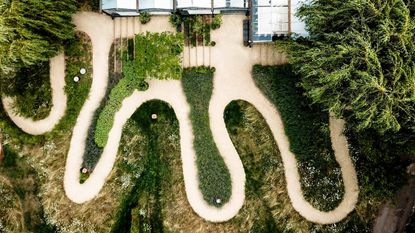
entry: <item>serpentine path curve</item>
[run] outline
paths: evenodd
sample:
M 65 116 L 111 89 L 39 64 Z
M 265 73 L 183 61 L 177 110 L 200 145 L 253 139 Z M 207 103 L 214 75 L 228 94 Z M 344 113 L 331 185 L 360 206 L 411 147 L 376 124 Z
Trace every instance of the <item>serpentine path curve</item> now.
M 166 81 L 154 80 L 149 82 L 150 88 L 144 92 L 135 91 L 132 95 L 123 100 L 121 109 L 115 114 L 113 126 L 109 133 L 108 142 L 104 149 L 100 159 L 88 180 L 84 184 L 79 183 L 80 174 L 88 131 L 95 113 L 104 97 L 108 81 L 108 56 L 114 35 L 133 36 L 135 29 L 128 29 L 116 28 L 110 17 L 94 13 L 82 13 L 75 14 L 74 19 L 77 29 L 88 34 L 92 41 L 93 57 L 93 80 L 89 96 L 82 108 L 76 124 L 74 128 L 66 163 L 64 182 L 64 187 L 67 197 L 75 203 L 83 203 L 92 199 L 99 193 L 112 169 L 115 162 L 123 127 L 126 122 L 141 104 L 149 100 L 156 99 L 162 100 L 170 104 L 175 111 L 180 127 L 181 156 L 186 193 L 190 204 L 196 213 L 208 221 L 217 222 L 227 221 L 236 215 L 243 206 L 245 195 L 245 172 L 241 161 L 229 137 L 223 118 L 224 109 L 231 101 L 241 99 L 249 102 L 254 105 L 263 116 L 270 127 L 281 153 L 284 166 L 288 193 L 294 208 L 308 220 L 317 223 L 326 224 L 338 222 L 344 218 L 354 209 L 358 196 L 358 189 L 356 173 L 349 154 L 346 138 L 343 134 L 344 122 L 338 119 L 330 118 L 331 137 L 336 159 L 341 168 L 345 192 L 343 199 L 339 206 L 332 211 L 324 212 L 317 210 L 306 201 L 302 193 L 296 158 L 289 149 L 289 144 L 280 115 L 277 110 L 255 85 L 251 75 L 252 66 L 257 63 L 259 58 L 253 55 L 253 50 L 242 46 L 242 21 L 245 16 L 237 15 L 223 15 L 223 24 L 220 29 L 213 32 L 212 37 L 217 43 L 215 47 L 211 48 L 212 64 L 216 69 L 214 81 L 214 88 L 209 110 L 210 122 L 212 133 L 220 153 L 231 175 L 232 193 L 230 200 L 220 208 L 210 206 L 203 198 L 199 185 L 195 151 L 193 147 L 193 137 L 192 126 L 189 118 L 190 108 L 186 100 L 180 81 Z M 172 30 L 168 22 L 168 17 L 154 17 L 144 28 L 151 31 L 158 30 Z
M 67 97 L 64 90 L 65 84 L 65 58 L 63 52 L 50 60 L 50 75 L 52 98 L 52 107 L 48 117 L 40 120 L 35 121 L 30 118 L 23 117 L 17 114 L 14 108 L 14 99 L 10 97 L 3 96 L 2 101 L 4 109 L 9 116 L 12 121 L 22 130 L 27 133 L 33 135 L 40 135 L 52 131 L 55 126 L 60 120 L 64 115 L 66 110 L 67 104 Z

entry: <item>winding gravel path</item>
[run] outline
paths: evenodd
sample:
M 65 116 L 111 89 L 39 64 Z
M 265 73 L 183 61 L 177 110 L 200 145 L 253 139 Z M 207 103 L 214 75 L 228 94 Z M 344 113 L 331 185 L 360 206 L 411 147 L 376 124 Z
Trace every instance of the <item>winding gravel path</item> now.
M 3 96 L 2 101 L 4 109 L 9 116 L 12 121 L 22 130 L 27 133 L 33 135 L 41 135 L 51 131 L 64 115 L 66 110 L 67 104 L 67 97 L 64 89 L 65 85 L 65 58 L 63 52 L 50 60 L 50 75 L 52 98 L 52 107 L 48 117 L 40 120 L 34 121 L 33 119 L 20 116 L 14 108 L 14 99 L 10 97 Z
M 335 157 L 341 169 L 345 192 L 342 202 L 333 211 L 323 212 L 313 207 L 305 199 L 301 188 L 300 177 L 297 167 L 297 161 L 294 154 L 289 149 L 289 142 L 284 130 L 283 122 L 277 109 L 262 93 L 256 86 L 251 76 L 252 66 L 265 60 L 259 56 L 255 56 L 255 47 L 251 50 L 242 46 L 242 24 L 243 16 L 225 15 L 223 19 L 223 24 L 219 30 L 212 33 L 212 39 L 218 43 L 212 50 L 212 66 L 216 67 L 213 95 L 211 100 L 209 112 L 211 129 L 216 143 L 221 154 L 225 159 L 230 158 L 234 161 L 229 169 L 242 174 L 241 170 L 239 157 L 230 140 L 223 118 L 224 109 L 232 100 L 244 100 L 254 105 L 263 116 L 270 128 L 280 150 L 285 172 L 288 193 L 294 208 L 309 221 L 322 224 L 327 224 L 339 222 L 353 210 L 358 199 L 359 192 L 357 178 L 353 163 L 350 157 L 346 138 L 343 134 L 344 121 L 330 117 L 330 134 Z M 239 176 L 238 183 L 245 182 L 245 177 Z M 274 65 L 268 60 L 268 65 Z M 244 198 L 243 193 L 239 198 Z M 240 195 L 239 192 L 232 195 Z
M 108 81 L 108 56 L 115 34 L 124 37 L 131 37 L 135 32 L 149 30 L 172 30 L 168 22 L 168 17 L 158 17 L 143 28 L 137 24 L 139 29 L 127 27 L 123 29 L 121 20 L 119 20 L 121 26 L 115 27 L 110 17 L 94 13 L 87 13 L 83 12 L 73 16 L 77 29 L 88 34 L 92 41 L 93 57 L 93 81 L 89 96 L 82 108 L 73 132 L 70 148 L 67 157 L 64 180 L 64 188 L 68 198 L 77 203 L 82 203 L 93 199 L 101 190 L 114 165 L 122 132 L 123 126 L 140 105 L 149 100 L 158 99 L 169 103 L 174 109 L 180 125 L 181 147 L 181 156 L 183 163 L 183 172 L 187 196 L 190 204 L 196 213 L 208 221 L 219 222 L 227 221 L 236 215 L 243 206 L 245 195 L 245 172 L 241 161 L 229 137 L 223 118 L 224 109 L 233 100 L 246 100 L 255 106 L 262 114 L 269 125 L 280 150 L 284 166 L 287 183 L 287 190 L 295 209 L 308 220 L 317 223 L 325 224 L 338 222 L 344 218 L 354 209 L 358 195 L 358 189 L 356 173 L 348 151 L 347 141 L 342 132 L 344 128 L 344 122 L 330 117 L 330 124 L 331 136 L 336 159 L 341 168 L 345 191 L 344 199 L 337 208 L 328 212 L 323 212 L 314 208 L 305 200 L 301 189 L 300 178 L 295 157 L 289 149 L 289 143 L 284 131 L 282 120 L 276 108 L 264 96 L 256 86 L 251 76 L 251 70 L 253 65 L 260 62 L 260 56 L 253 55 L 254 51 L 242 46 L 242 24 L 243 16 L 227 15 L 223 16 L 223 26 L 212 33 L 212 39 L 218 43 L 211 50 L 211 56 L 212 66 L 216 67 L 213 95 L 211 101 L 209 111 L 211 128 L 214 139 L 231 175 L 232 189 L 232 195 L 228 203 L 219 208 L 208 205 L 204 200 L 199 185 L 195 151 L 193 147 L 193 137 L 192 126 L 189 118 L 190 108 L 186 100 L 180 81 L 166 81 L 154 80 L 149 82 L 150 86 L 149 90 L 142 92 L 135 91 L 132 95 L 124 100 L 121 108 L 115 115 L 113 127 L 109 133 L 108 142 L 99 161 L 89 179 L 83 184 L 79 183 L 80 170 L 82 163 L 86 140 L 93 116 L 105 94 Z M 32 122 L 31 127 L 27 126 L 23 127 L 28 133 L 35 134 L 42 133 L 36 128 L 47 128 L 38 122 Z M 61 101 L 54 102 L 54 107 L 67 101 L 61 97 L 55 99 Z M 49 125 L 54 122 L 50 120 Z

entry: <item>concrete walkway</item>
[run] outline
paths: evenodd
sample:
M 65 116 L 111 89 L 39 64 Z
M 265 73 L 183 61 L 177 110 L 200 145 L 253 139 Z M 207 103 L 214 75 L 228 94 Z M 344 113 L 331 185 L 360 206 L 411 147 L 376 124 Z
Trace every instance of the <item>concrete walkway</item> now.
M 50 75 L 52 98 L 52 107 L 48 117 L 41 120 L 34 121 L 33 119 L 20 116 L 14 108 L 14 99 L 9 97 L 3 96 L 2 101 L 4 109 L 9 116 L 12 121 L 23 131 L 29 134 L 34 135 L 41 135 L 46 133 L 52 131 L 54 127 L 58 124 L 60 120 L 64 115 L 66 110 L 67 104 L 67 97 L 64 89 L 65 85 L 65 58 L 63 52 L 50 60 Z

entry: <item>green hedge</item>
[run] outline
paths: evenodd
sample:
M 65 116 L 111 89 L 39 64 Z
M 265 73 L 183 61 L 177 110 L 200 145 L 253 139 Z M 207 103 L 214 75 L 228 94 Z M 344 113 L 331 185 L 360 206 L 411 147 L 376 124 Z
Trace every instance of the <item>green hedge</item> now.
M 109 98 L 98 119 L 95 132 L 95 142 L 100 147 L 105 147 L 111 127 L 112 129 L 115 113 L 122 107 L 122 101 L 136 90 L 141 90 L 147 86 L 142 84 L 146 78 L 169 79 L 180 79 L 182 71 L 180 54 L 183 52 L 183 38 L 181 34 L 174 34 L 165 32 L 161 33 L 148 33 L 145 35 L 136 35 L 135 40 L 135 57 L 130 60 L 124 57 L 123 77 L 110 93 Z
M 344 188 L 341 176 L 341 172 L 336 160 L 332 148 L 328 120 L 329 114 L 317 105 L 314 105 L 303 95 L 304 91 L 298 87 L 299 77 L 293 74 L 289 65 L 281 65 L 283 66 L 271 67 L 254 66 L 253 71 L 253 77 L 257 85 L 274 105 L 278 108 L 284 124 L 285 132 L 290 142 L 290 149 L 295 155 L 298 160 L 299 171 L 302 178 L 301 181 L 306 200 L 310 201 L 314 206 L 322 210 L 327 211 L 333 209 L 341 202 L 344 192 Z
M 192 122 L 194 135 L 194 148 L 197 156 L 196 161 L 199 171 L 198 175 L 200 183 L 200 188 L 206 201 L 211 205 L 220 206 L 224 204 L 229 200 L 231 193 L 231 180 L 229 172 L 215 144 L 210 128 L 208 111 L 209 107 L 209 103 L 213 88 L 213 78 L 214 70 L 210 68 L 197 68 L 193 69 L 184 70 L 182 82 L 187 99 L 191 107 L 190 117 Z M 215 199 L 219 197 L 222 201 L 221 204 L 217 204 Z

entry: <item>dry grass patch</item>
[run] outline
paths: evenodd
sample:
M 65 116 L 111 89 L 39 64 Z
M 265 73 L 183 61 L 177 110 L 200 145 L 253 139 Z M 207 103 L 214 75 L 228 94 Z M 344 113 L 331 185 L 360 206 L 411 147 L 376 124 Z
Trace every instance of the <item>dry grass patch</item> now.
M 24 221 L 23 212 L 20 200 L 18 196 L 14 190 L 13 187 L 8 179 L 0 175 L 0 195 L 1 199 L 0 204 L 0 232 L 24 232 Z

